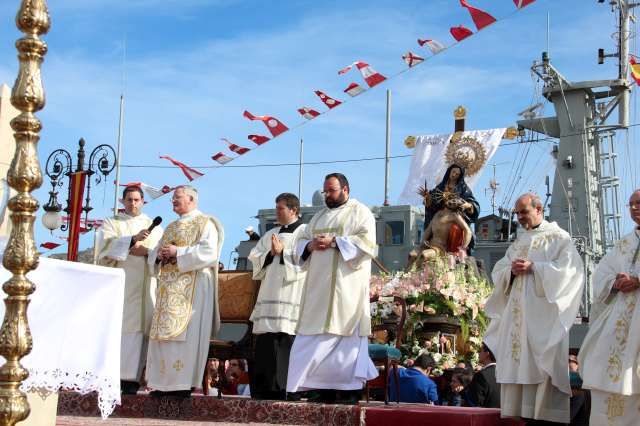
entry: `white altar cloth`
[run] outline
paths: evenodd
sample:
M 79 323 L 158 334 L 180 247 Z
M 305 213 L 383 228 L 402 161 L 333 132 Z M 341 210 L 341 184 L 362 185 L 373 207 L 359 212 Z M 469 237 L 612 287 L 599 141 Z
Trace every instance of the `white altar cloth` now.
M 125 276 L 121 269 L 111 268 L 40 257 L 39 267 L 27 275 L 36 286 L 27 313 L 33 340 L 33 351 L 21 360 L 22 365 L 29 370 L 29 376 L 21 385 L 23 391 L 44 391 L 56 392 L 60 389 L 68 389 L 84 394 L 94 391 L 98 392 L 98 403 L 103 418 L 108 417 L 120 402 L 120 346 Z M 0 266 L 0 283 L 4 283 L 11 277 L 11 273 Z M 4 317 L 4 303 L 0 303 L 0 318 Z M 3 300 L 7 295 L 0 291 Z

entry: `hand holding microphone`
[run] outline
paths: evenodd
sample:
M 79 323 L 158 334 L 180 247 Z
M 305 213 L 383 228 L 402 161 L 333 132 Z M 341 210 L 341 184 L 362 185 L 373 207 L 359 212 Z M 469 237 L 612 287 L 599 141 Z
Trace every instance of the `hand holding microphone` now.
M 140 241 L 144 241 L 150 234 L 156 226 L 157 226 L 162 222 L 162 218 L 160 216 L 156 216 L 153 220 L 151 225 L 147 229 L 143 229 L 131 238 L 130 247 L 133 247 L 136 243 Z

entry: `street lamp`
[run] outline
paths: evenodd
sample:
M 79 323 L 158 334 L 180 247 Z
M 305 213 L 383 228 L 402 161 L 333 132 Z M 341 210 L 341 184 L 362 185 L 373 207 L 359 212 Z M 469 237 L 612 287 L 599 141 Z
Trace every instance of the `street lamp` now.
M 64 149 L 57 149 L 50 154 L 46 162 L 45 173 L 50 179 L 52 188 L 49 192 L 49 200 L 43 207 L 46 213 L 42 216 L 42 222 L 45 227 L 52 231 L 59 228 L 63 231 L 69 230 L 67 260 L 75 261 L 77 257 L 81 213 L 85 211 L 85 225 L 88 227 L 92 226 L 86 220 L 89 212 L 94 208 L 90 206 L 91 177 L 95 174 L 95 182 L 96 186 L 106 178 L 115 167 L 116 163 L 116 153 L 110 145 L 104 144 L 99 145 L 90 153 L 87 168 L 84 167 L 85 153 L 84 149 L 85 141 L 81 137 L 79 144 L 76 167 L 74 171 L 71 154 Z M 69 177 L 67 204 L 64 210 L 57 199 L 57 188 L 63 186 L 63 176 Z M 68 214 L 68 221 L 63 221 L 59 213 L 63 210 Z M 86 185 L 86 197 L 83 201 Z

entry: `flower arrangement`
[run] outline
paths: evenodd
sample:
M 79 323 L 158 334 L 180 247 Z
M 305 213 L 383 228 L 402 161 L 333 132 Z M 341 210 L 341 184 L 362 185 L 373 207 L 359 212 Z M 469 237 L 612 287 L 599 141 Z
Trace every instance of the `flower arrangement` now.
M 375 275 L 371 279 L 370 294 L 379 296 L 379 301 L 371 304 L 371 312 L 374 323 L 393 314 L 393 302 L 388 302 L 389 296 L 399 296 L 406 300 L 408 313 L 405 325 L 405 337 L 402 348 L 404 360 L 411 359 L 426 352 L 432 355 L 437 364 L 436 371 L 454 367 L 457 360 L 463 360 L 476 366 L 481 339 L 487 323 L 483 310 L 486 301 L 491 292 L 491 285 L 476 267 L 474 258 L 468 257 L 459 257 L 447 254 L 426 262 L 423 270 Z M 426 325 L 435 318 L 450 324 L 460 331 L 454 334 L 448 334 L 431 330 Z

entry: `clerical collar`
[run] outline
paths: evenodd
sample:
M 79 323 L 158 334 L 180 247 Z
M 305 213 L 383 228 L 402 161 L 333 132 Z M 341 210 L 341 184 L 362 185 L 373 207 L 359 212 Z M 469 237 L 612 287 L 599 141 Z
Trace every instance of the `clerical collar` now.
M 199 214 L 200 213 L 198 209 L 196 209 L 198 208 L 194 209 L 189 212 L 182 215 L 180 215 L 180 219 L 185 219 L 193 217 Z
M 537 229 L 538 228 L 539 228 L 542 223 L 542 222 L 537 225 L 531 228 L 533 230 Z
M 302 219 L 298 218 L 296 221 L 291 223 L 287 225 L 282 225 L 278 233 L 292 233 L 301 225 L 303 224 Z

